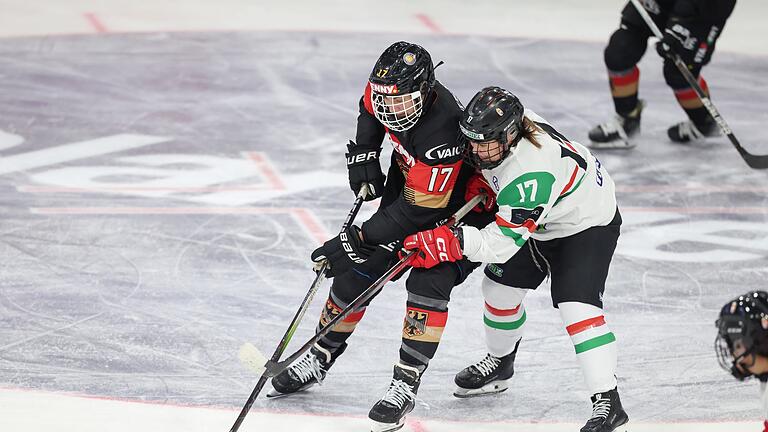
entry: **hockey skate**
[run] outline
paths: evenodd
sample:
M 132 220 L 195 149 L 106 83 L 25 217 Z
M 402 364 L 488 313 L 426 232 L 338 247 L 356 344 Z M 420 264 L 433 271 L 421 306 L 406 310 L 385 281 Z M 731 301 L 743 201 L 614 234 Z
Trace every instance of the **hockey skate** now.
M 581 430 L 581 432 L 601 432 L 626 431 L 626 428 L 622 428 L 628 421 L 628 417 L 621 404 L 616 387 L 608 392 L 594 394 L 591 398 L 593 405 L 593 411 L 592 416 Z
M 686 143 L 701 140 L 706 138 L 720 136 L 721 132 L 715 121 L 709 117 L 707 122 L 701 125 L 696 125 L 690 121 L 681 122 L 671 127 L 666 131 L 671 141 L 678 143 Z
M 457 388 L 454 392 L 454 396 L 460 398 L 466 398 L 499 393 L 508 389 L 510 380 L 514 373 L 514 362 L 517 349 L 517 345 L 513 352 L 503 357 L 496 357 L 488 353 L 484 359 L 479 362 L 464 369 L 455 375 L 455 381 Z
M 629 149 L 635 146 L 632 138 L 638 134 L 640 130 L 641 113 L 646 104 L 643 100 L 639 100 L 637 105 L 633 111 L 628 115 L 624 116 L 617 114 L 613 119 L 598 125 L 589 131 L 590 147 L 598 149 Z
M 273 388 L 266 396 L 272 398 L 285 396 L 305 390 L 317 384 L 321 384 L 329 369 L 346 347 L 346 343 L 333 353 L 315 344 L 305 356 L 271 379 L 271 383 Z
M 394 366 L 393 377 L 389 387 L 382 399 L 377 402 L 371 409 L 369 413 L 369 417 L 372 421 L 371 432 L 389 432 L 398 430 L 403 427 L 406 415 L 413 410 L 415 403 L 415 398 L 420 382 L 420 371 L 414 367 L 405 365 L 399 363 Z

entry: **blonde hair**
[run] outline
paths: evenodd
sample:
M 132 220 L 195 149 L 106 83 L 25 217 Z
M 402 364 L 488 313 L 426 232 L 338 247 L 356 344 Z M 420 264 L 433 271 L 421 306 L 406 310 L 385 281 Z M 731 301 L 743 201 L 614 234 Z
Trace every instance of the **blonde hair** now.
M 537 148 L 541 148 L 541 144 L 537 141 L 536 134 L 544 131 L 531 120 L 527 117 L 523 117 L 522 127 L 520 133 L 519 137 L 527 140 Z

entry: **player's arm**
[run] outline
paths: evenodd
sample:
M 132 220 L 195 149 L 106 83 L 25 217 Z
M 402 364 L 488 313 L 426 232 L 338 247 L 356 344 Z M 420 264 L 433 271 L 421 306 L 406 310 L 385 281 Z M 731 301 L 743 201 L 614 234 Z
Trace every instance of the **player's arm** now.
M 363 236 L 366 242 L 374 244 L 381 244 L 403 239 L 407 235 L 414 233 L 444 216 L 455 186 L 462 164 L 461 152 L 457 143 L 455 128 L 443 128 L 424 140 L 424 145 L 418 147 L 414 165 L 410 167 L 403 191 L 400 196 L 389 205 L 380 209 L 362 226 Z
M 463 253 L 471 262 L 503 263 L 510 259 L 525 243 L 539 227 L 540 223 L 556 202 L 560 195 L 562 187 L 556 176 L 548 171 L 533 171 L 518 176 L 503 188 L 498 195 L 497 200 L 499 207 L 495 223 L 490 224 L 481 230 L 468 226 L 462 227 Z

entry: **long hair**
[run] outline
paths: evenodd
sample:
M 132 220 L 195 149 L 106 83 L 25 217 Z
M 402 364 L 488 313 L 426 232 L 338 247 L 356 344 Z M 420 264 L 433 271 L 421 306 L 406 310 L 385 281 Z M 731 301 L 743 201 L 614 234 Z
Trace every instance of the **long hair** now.
M 536 133 L 537 134 L 544 131 L 531 120 L 527 117 L 523 117 L 522 128 L 521 127 L 520 139 L 524 138 L 534 145 L 537 148 L 542 148 L 536 137 Z

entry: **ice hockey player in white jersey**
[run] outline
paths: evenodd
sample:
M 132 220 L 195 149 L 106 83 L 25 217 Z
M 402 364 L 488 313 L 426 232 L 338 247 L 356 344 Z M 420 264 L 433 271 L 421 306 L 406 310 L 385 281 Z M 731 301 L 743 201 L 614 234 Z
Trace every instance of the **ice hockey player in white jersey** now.
M 617 351 L 615 338 L 605 321 L 602 302 L 605 282 L 620 230 L 621 217 L 617 207 L 613 181 L 597 159 L 582 145 L 568 140 L 543 119 L 523 106 L 516 96 L 500 87 L 488 87 L 475 94 L 463 114 L 459 127 L 467 142 L 467 159 L 482 171 L 488 192 L 496 195 L 499 210 L 495 222 L 482 229 L 470 227 L 451 228 L 444 226 L 407 236 L 404 248 L 417 250 L 412 266 L 429 268 L 442 262 L 467 258 L 471 261 L 487 263 L 482 288 L 485 304 L 484 319 L 488 354 L 483 360 L 460 371 L 455 378 L 458 387 L 455 396 L 466 397 L 505 391 L 514 372 L 513 363 L 525 328 L 526 314 L 523 300 L 528 290 L 536 289 L 547 277 L 551 277 L 552 305 L 559 310 L 563 324 L 573 343 L 578 361 L 592 396 L 593 413 L 581 432 L 608 432 L 620 429 L 629 419 L 619 400 L 616 375 Z

